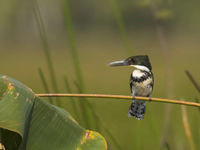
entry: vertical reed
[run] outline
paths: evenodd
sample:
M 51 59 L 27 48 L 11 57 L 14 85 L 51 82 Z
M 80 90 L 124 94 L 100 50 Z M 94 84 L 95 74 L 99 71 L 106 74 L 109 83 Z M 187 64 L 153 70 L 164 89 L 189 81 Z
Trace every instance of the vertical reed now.
M 190 147 L 190 150 L 196 150 L 195 147 L 195 146 L 192 136 L 190 129 L 187 115 L 186 108 L 185 106 L 181 106 L 182 116 L 183 123 L 185 131 L 186 136 Z
M 76 102 L 73 100 L 76 100 L 72 97 L 70 97 L 71 103 L 73 110 L 75 113 L 77 120 L 80 121 L 79 113 L 78 109 L 76 105 Z M 67 92 L 69 93 L 73 93 L 72 92 L 67 76 L 64 76 L 64 80 Z
M 122 39 L 124 43 L 124 45 L 129 55 L 133 55 L 134 51 L 132 50 L 134 50 L 132 46 L 131 41 L 129 37 L 128 32 L 125 26 L 125 25 L 120 9 L 118 4 L 116 0 L 110 0 L 111 5 L 115 19 L 121 35 Z
M 38 72 L 41 79 L 43 85 L 46 93 L 50 93 L 48 86 L 43 73 L 41 69 L 42 68 L 38 68 Z M 53 103 L 54 105 L 52 97 L 49 97 L 49 101 L 52 105 Z
M 171 67 L 170 59 L 169 48 L 165 31 L 163 24 L 164 24 L 164 21 L 168 19 L 167 16 L 164 18 L 158 17 L 159 12 L 162 11 L 162 8 L 160 8 L 160 4 L 161 5 L 163 1 L 160 3 L 154 0 L 151 0 L 151 12 L 154 18 L 155 26 L 158 39 L 160 44 L 161 50 L 164 60 L 165 67 L 167 76 L 167 80 L 166 93 L 168 97 L 172 97 L 173 96 L 174 84 L 173 73 Z M 164 114 L 165 122 L 164 122 L 161 140 L 161 144 L 164 146 L 165 141 L 167 136 L 171 116 L 172 106 L 170 105 L 166 105 L 165 107 Z
M 52 58 L 50 52 L 50 50 L 48 42 L 46 33 L 44 24 L 41 16 L 39 7 L 37 1 L 38 0 L 32 0 L 33 4 L 33 9 L 35 17 L 38 27 L 40 35 L 41 41 L 43 46 L 43 50 L 45 55 L 45 59 L 47 63 L 48 68 L 50 77 L 51 78 L 51 82 L 54 90 L 54 92 L 58 93 L 59 92 L 55 72 L 53 65 Z M 61 105 L 60 101 L 56 101 L 56 103 L 59 107 Z
M 64 7 L 64 11 L 66 23 L 67 34 L 69 42 L 68 43 L 70 48 L 70 52 L 73 60 L 73 64 L 75 69 L 76 79 L 78 84 L 80 88 L 80 92 L 83 93 L 85 92 L 85 87 L 82 74 L 80 62 L 78 52 L 76 45 L 76 43 L 73 28 L 70 11 L 69 2 L 68 0 L 63 0 Z M 88 106 L 88 102 L 89 101 L 85 100 L 84 101 L 80 99 L 79 104 L 79 105 L 81 112 L 82 117 L 81 118 L 83 119 L 83 123 L 86 125 L 84 126 L 89 128 L 91 127 L 90 122 L 92 121 L 93 115 L 91 112 L 90 108 Z

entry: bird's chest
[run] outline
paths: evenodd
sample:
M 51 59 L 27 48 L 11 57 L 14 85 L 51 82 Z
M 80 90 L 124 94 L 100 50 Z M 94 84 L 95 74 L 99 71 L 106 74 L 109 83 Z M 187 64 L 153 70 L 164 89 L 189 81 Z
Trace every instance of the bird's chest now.
M 133 93 L 134 91 L 135 96 L 146 96 L 150 95 L 152 91 L 152 87 L 153 81 L 152 77 L 147 74 L 140 71 L 134 71 L 132 74 L 131 87 Z
M 152 85 L 151 87 L 152 79 L 150 78 L 146 79 L 145 81 L 141 82 L 133 82 L 132 89 L 133 91 L 134 89 L 135 95 L 142 96 L 146 96 L 150 94 L 152 90 Z

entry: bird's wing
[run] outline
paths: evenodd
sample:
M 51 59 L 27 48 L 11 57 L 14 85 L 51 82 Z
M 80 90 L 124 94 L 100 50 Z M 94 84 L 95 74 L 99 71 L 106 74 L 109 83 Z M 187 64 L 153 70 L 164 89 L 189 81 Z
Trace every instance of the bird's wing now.
M 133 78 L 131 73 L 129 84 L 130 86 L 130 90 L 132 94 L 133 91 Z

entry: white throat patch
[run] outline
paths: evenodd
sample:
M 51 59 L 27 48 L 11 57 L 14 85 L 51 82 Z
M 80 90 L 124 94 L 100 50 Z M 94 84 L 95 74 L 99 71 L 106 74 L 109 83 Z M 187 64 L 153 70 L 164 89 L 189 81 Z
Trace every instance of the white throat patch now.
M 142 70 L 136 69 L 134 71 L 133 69 L 132 76 L 132 77 L 139 78 L 143 76 L 144 74 L 145 73 L 140 71 Z
M 130 65 L 140 70 L 141 70 L 149 72 L 150 71 L 146 66 L 138 65 Z

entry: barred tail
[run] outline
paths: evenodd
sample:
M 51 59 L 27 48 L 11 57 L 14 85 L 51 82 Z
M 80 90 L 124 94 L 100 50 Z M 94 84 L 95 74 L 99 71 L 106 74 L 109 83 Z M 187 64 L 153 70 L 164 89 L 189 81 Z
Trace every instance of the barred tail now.
M 130 117 L 134 117 L 134 116 L 139 120 L 140 120 L 144 119 L 145 109 L 146 102 L 142 101 L 133 100 L 132 104 L 131 104 L 129 109 L 128 114 Z

